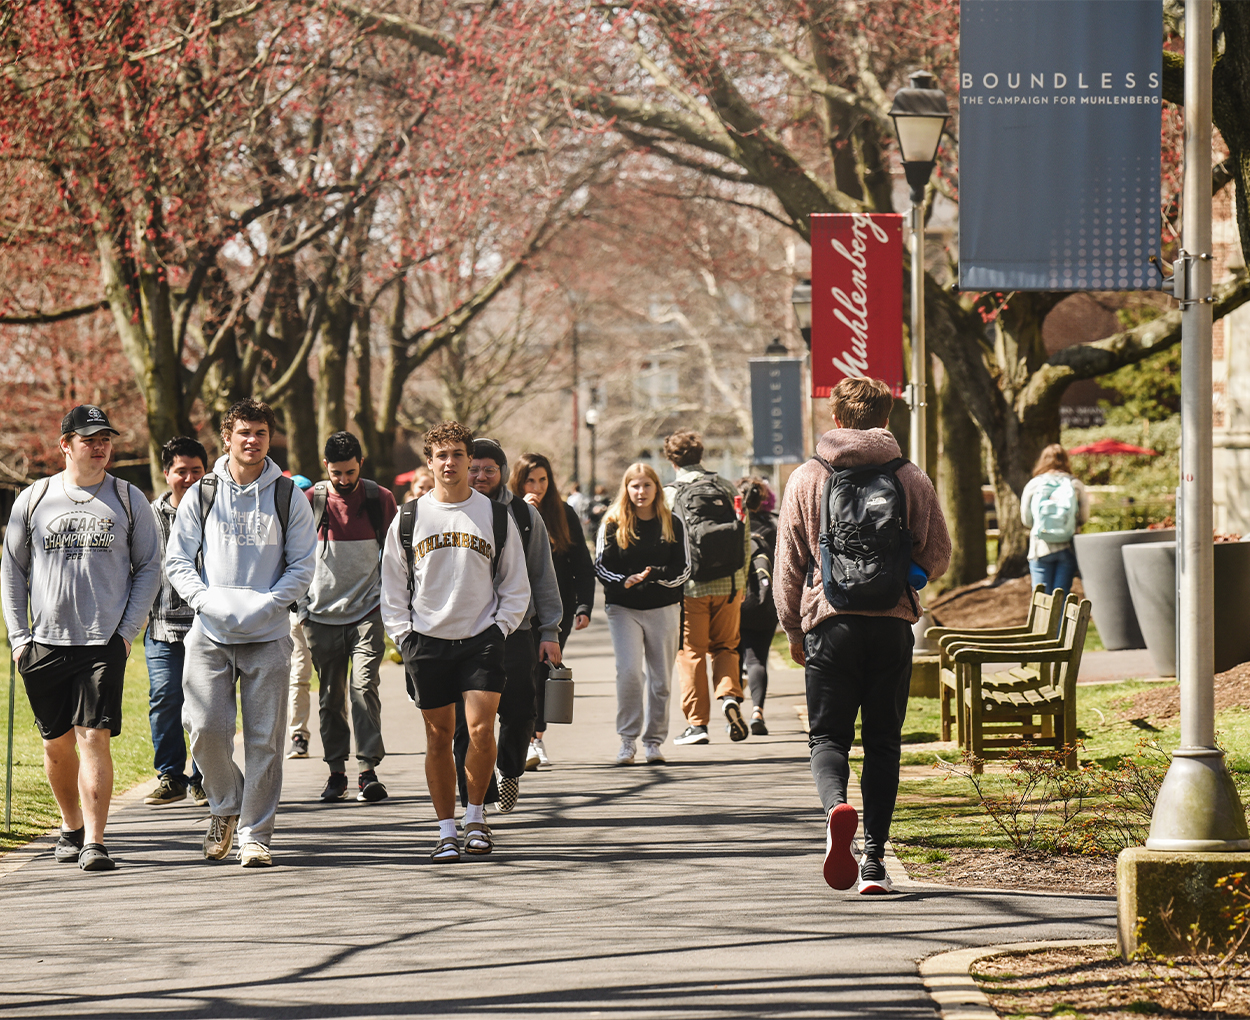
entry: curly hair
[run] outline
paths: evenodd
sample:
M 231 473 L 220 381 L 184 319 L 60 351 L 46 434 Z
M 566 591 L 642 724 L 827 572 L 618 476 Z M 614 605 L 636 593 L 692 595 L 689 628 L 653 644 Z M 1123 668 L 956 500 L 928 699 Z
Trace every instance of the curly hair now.
M 685 467 L 701 463 L 704 451 L 703 439 L 699 433 L 688 430 L 679 430 L 667 436 L 664 442 L 664 455 L 675 467 Z
M 444 447 L 461 442 L 464 446 L 467 454 L 471 455 L 473 450 L 474 438 L 472 431 L 467 427 L 456 421 L 443 421 L 427 431 L 424 438 L 423 453 L 427 460 L 432 459 L 435 447 Z
M 277 422 L 275 414 L 268 404 L 251 398 L 244 398 L 231 405 L 222 419 L 221 426 L 221 435 L 224 443 L 228 443 L 237 421 L 256 422 L 263 422 L 269 427 L 271 439 L 277 431 Z

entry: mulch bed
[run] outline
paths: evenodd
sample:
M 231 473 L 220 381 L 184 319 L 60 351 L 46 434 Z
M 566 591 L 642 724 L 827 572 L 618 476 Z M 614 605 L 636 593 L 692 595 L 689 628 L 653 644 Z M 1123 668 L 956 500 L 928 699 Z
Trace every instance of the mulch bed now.
M 1214 681 L 1215 708 L 1217 712 L 1237 707 L 1250 708 L 1250 663 L 1243 663 L 1215 676 Z M 1179 687 L 1175 685 L 1165 685 L 1141 692 L 1134 697 L 1132 713 L 1125 718 L 1144 718 L 1156 720 L 1170 719 L 1179 715 L 1180 707 Z
M 1029 577 L 1019 577 L 996 584 L 990 579 L 949 591 L 927 605 L 936 625 L 952 627 L 999 627 L 1019 625 L 1026 622 L 1033 586 Z M 1073 583 L 1073 592 L 1084 598 L 1083 588 L 1078 577 Z
M 945 849 L 948 860 L 929 863 L 908 862 L 905 866 L 908 876 L 914 880 L 955 886 L 993 888 L 1026 891 L 1057 891 L 1102 895 L 1115 895 L 1115 861 L 1114 857 L 1072 855 L 1038 856 L 1018 855 L 1006 850 L 986 849 Z
M 1084 1016 L 1104 1020 L 1137 1020 L 1143 1015 L 1170 1018 L 1250 1017 L 1250 983 L 1243 977 L 1230 983 L 1218 1001 L 1198 982 L 1188 983 L 1202 1005 L 1219 1001 L 1223 1005 L 1211 1010 L 1198 1010 L 1176 985 L 1164 982 L 1165 973 L 1175 977 L 1177 972 L 1140 963 L 1123 963 L 1113 949 L 1095 946 L 1055 949 L 1022 955 L 1003 955 L 979 960 L 971 971 L 1000 1017 Z

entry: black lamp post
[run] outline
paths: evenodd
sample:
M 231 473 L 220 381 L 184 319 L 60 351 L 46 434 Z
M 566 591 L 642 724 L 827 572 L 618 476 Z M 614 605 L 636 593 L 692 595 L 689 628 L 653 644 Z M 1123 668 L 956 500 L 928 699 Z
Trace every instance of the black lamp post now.
M 792 291 L 791 300 L 794 310 L 798 327 L 806 345 L 810 350 L 812 335 L 812 294 L 810 278 L 797 282 Z
M 592 405 L 587 409 L 584 420 L 589 434 L 589 496 L 593 502 L 596 490 L 596 429 L 600 416 L 598 408 Z
M 912 311 L 911 334 L 912 360 L 908 399 L 911 411 L 909 452 L 911 460 L 922 470 L 927 470 L 925 407 L 926 358 L 924 328 L 924 193 L 936 161 L 936 151 L 949 114 L 945 93 L 934 87 L 937 81 L 928 71 L 916 71 L 910 77 L 911 86 L 898 90 L 890 112 L 894 121 L 906 178 L 910 188 L 911 307 Z

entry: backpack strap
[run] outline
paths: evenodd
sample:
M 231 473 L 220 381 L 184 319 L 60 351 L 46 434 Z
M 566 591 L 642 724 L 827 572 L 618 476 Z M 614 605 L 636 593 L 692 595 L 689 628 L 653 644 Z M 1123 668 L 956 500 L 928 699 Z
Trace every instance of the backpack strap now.
M 491 502 L 493 519 L 493 534 L 495 547 L 492 559 L 492 577 L 497 577 L 499 564 L 507 537 L 508 510 L 505 505 L 492 500 Z
M 25 528 L 26 532 L 25 541 L 27 552 L 31 552 L 33 539 L 32 532 L 34 511 L 46 494 L 50 485 L 50 478 L 44 477 L 34 482 L 31 487 L 31 492 L 26 509 L 25 518 Z
M 313 497 L 312 506 L 316 530 L 319 536 L 325 524 L 329 482 L 319 480 L 313 487 Z
M 133 542 L 134 525 L 135 521 L 130 498 L 130 483 L 113 476 L 115 493 L 122 507 L 127 519 L 127 550 L 128 558 Z M 134 568 L 132 560 L 129 564 L 130 573 L 133 577 Z
M 380 550 L 385 546 L 386 529 L 384 525 L 382 503 L 378 483 L 370 479 L 361 479 L 365 494 L 365 508 L 375 535 Z
M 289 477 L 280 475 L 275 484 L 275 510 L 280 528 L 280 534 L 283 550 L 285 550 L 285 540 L 293 494 L 296 487 L 294 481 Z
M 399 535 L 401 548 L 405 556 L 409 597 L 408 605 L 410 610 L 414 588 L 415 558 L 413 548 L 413 541 L 415 533 L 419 500 L 413 499 L 405 502 L 400 510 Z
M 219 479 L 215 474 L 210 472 L 202 477 L 199 483 L 199 502 L 201 533 L 196 559 L 197 567 L 203 572 L 204 528 L 217 496 Z
M 510 508 L 521 538 L 523 550 L 528 556 L 530 539 L 533 529 L 533 516 L 534 510 L 522 499 L 514 498 L 507 504 Z M 502 548 L 498 542 L 496 548 Z

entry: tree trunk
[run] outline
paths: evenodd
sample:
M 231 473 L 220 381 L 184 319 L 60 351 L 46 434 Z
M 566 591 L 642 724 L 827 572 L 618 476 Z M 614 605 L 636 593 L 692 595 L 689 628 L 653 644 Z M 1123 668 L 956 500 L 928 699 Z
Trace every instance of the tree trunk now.
M 982 471 L 981 436 L 948 373 L 942 373 L 938 405 L 941 440 L 941 454 L 938 463 L 938 490 L 941 507 L 951 535 L 952 549 L 950 568 L 939 581 L 941 591 L 983 580 L 987 572 L 985 517 L 981 485 Z
M 318 430 L 314 386 L 312 381 L 306 372 L 300 372 L 292 382 L 282 399 L 281 406 L 285 420 L 288 456 L 288 469 L 294 474 L 302 474 L 314 480 L 322 477 L 321 448 L 318 444 Z
M 346 290 L 337 289 L 329 300 L 322 331 L 318 375 L 315 392 L 318 448 L 324 449 L 324 444 L 331 434 L 345 430 L 347 423 L 346 393 L 348 361 L 355 308 Z

